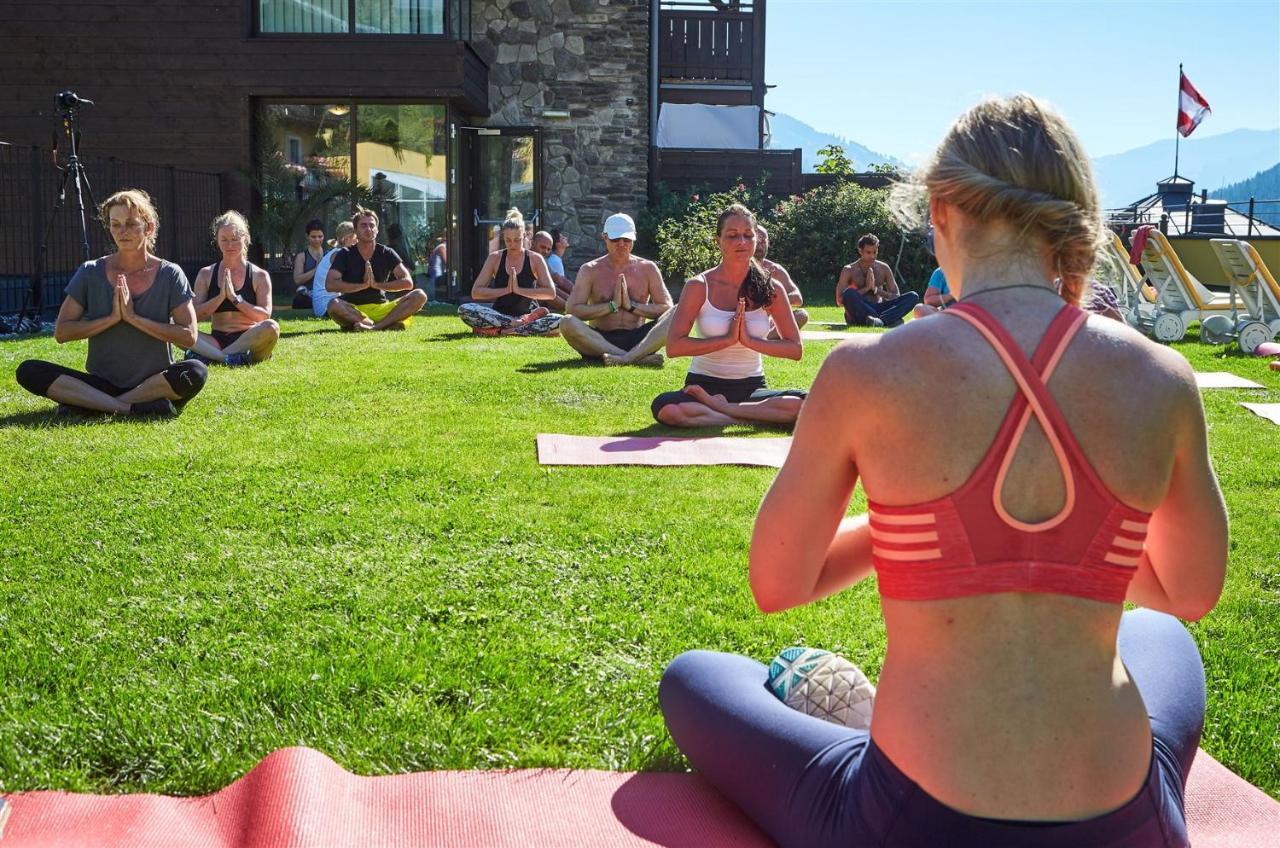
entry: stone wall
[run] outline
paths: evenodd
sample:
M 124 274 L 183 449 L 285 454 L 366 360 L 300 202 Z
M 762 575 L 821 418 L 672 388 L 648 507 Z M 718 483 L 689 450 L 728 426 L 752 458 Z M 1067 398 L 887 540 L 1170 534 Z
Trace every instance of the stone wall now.
M 490 64 L 488 126 L 536 126 L 543 130 L 544 228 L 559 226 L 572 241 L 569 266 L 574 267 L 603 252 L 599 237 L 603 219 L 616 211 L 635 215 L 647 204 L 649 69 L 649 0 L 473 0 L 473 45 Z M 543 118 L 543 110 L 568 111 L 570 118 Z

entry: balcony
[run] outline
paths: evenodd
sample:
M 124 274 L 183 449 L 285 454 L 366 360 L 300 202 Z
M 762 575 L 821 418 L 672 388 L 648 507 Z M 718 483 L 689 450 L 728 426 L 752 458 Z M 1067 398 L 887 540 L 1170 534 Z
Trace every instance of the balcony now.
M 757 105 L 762 103 L 764 91 L 765 0 L 663 0 L 659 13 L 658 54 L 659 76 L 663 83 L 696 84 L 744 89 L 749 88 Z

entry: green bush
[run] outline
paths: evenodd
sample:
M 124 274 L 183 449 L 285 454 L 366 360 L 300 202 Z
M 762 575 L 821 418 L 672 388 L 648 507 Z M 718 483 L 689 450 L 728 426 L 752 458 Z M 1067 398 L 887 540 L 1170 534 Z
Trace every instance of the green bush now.
M 893 267 L 901 290 L 922 291 L 935 264 L 925 247 L 923 235 L 917 231 L 903 229 L 893 218 L 887 206 L 888 189 L 867 189 L 851 181 L 841 181 L 831 185 L 816 188 L 778 203 L 770 213 L 770 259 L 786 266 L 807 299 L 831 303 L 841 267 L 857 258 L 857 241 L 863 234 L 872 233 L 880 238 L 879 258 Z
M 738 202 L 753 211 L 760 222 L 771 226 L 764 214 L 773 206 L 774 197 L 765 192 L 762 181 L 753 187 L 742 183 L 728 191 L 704 195 L 694 194 L 690 196 L 683 213 L 660 221 L 656 227 L 656 239 L 658 246 L 658 261 L 665 279 L 675 295 L 688 278 L 717 265 L 720 259 L 716 241 L 717 220 L 726 207 Z

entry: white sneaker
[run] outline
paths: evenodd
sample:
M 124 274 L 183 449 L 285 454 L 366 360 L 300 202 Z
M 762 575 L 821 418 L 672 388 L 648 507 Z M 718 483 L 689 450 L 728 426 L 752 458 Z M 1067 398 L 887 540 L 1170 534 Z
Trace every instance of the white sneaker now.
M 771 692 L 791 708 L 827 721 L 855 729 L 869 730 L 876 688 L 860 669 L 843 657 L 823 650 L 799 647 L 790 647 L 780 652 L 770 665 L 767 685 Z

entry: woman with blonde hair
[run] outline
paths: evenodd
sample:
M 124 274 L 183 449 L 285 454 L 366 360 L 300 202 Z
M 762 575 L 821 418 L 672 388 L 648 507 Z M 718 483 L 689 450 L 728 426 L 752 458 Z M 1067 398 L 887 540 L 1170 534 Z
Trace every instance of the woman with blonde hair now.
M 196 343 L 187 353 L 189 357 L 232 367 L 249 365 L 270 358 L 279 337 L 279 326 L 272 318 L 272 287 L 269 273 L 248 261 L 247 255 L 250 242 L 248 223 L 240 213 L 230 210 L 215 218 L 211 225 L 211 231 L 222 256 L 221 260 L 198 271 L 194 285 L 197 319 L 212 321 L 210 334 L 200 333 Z
M 173 361 L 171 344 L 183 348 L 194 344 L 197 334 L 191 291 L 181 267 L 153 255 L 160 220 L 149 195 L 135 188 L 114 193 L 101 204 L 98 212 L 116 247 L 116 252 L 82 265 L 71 278 L 55 323 L 54 338 L 59 343 L 88 339 L 87 373 L 41 360 L 26 360 L 17 367 L 17 382 L 32 393 L 58 401 L 61 412 L 75 410 L 148 416 L 172 417 L 202 389 L 208 374 L 205 365 L 194 360 Z
M 459 317 L 478 335 L 515 335 L 528 336 L 557 334 L 562 315 L 552 312 L 541 303 L 556 300 L 556 291 L 544 257 L 525 245 L 525 224 L 519 209 L 511 209 L 501 227 L 500 236 L 505 248 L 491 252 L 475 280 L 471 292 L 472 302 L 461 305 L 458 310 Z
M 356 240 L 355 224 L 348 220 L 344 220 L 335 227 L 335 238 L 328 243 L 328 249 L 317 265 L 314 273 L 311 290 L 312 310 L 315 318 L 327 317 L 330 302 L 339 297 L 337 293 L 329 291 L 326 284 L 328 273 L 337 252 L 354 244 Z
M 831 703 L 872 698 L 869 723 L 845 727 L 792 709 L 820 664 L 794 663 L 795 651 L 783 652 L 773 673 L 746 657 L 695 651 L 678 657 L 664 675 L 658 696 L 673 738 L 697 768 L 782 845 L 1186 846 L 1183 790 L 1204 722 L 1205 677 L 1195 643 L 1175 616 L 1195 621 L 1213 609 L 1223 587 L 1227 547 L 1226 512 L 1209 458 L 1201 401 L 1187 360 L 1117 322 L 1087 315 L 1075 305 L 1104 233 L 1087 155 L 1061 117 L 1030 96 L 984 101 L 956 120 L 922 176 L 939 262 L 959 302 L 938 316 L 888 334 L 859 336 L 837 347 L 823 364 L 798 421 L 789 456 L 760 507 L 750 548 L 750 585 L 762 611 L 783 610 L 830 596 L 876 573 L 888 643 L 877 688 L 834 684 Z M 869 513 L 845 516 L 855 485 L 861 479 Z M 1141 441 L 1115 439 L 1120 431 L 1146 433 Z

